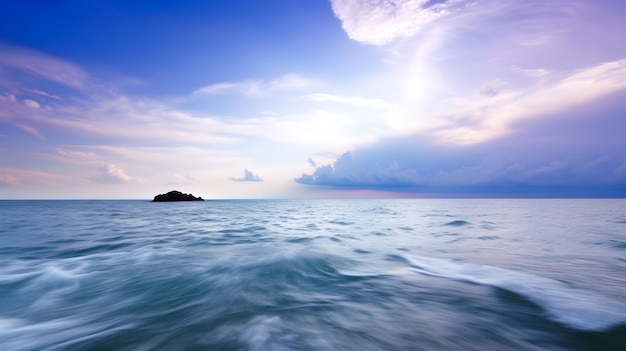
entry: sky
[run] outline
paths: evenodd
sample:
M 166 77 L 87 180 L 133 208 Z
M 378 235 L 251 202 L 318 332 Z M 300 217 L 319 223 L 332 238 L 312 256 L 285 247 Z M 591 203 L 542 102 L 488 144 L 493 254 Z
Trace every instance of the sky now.
M 373 197 L 408 198 L 470 197 L 626 197 L 626 2 L 621 0 L 297 0 L 212 0 L 208 1 L 120 0 L 50 1 L 8 0 L 0 2 L 0 199 L 146 199 L 174 189 L 206 198 L 350 198 Z

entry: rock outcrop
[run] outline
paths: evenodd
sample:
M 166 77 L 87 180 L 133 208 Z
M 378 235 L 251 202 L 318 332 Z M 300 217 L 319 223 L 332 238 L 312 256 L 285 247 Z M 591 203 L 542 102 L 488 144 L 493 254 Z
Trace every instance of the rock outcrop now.
M 200 197 L 196 197 L 191 194 L 185 194 L 179 191 L 174 190 L 164 194 L 156 195 L 152 201 L 155 202 L 165 202 L 186 201 L 205 201 Z

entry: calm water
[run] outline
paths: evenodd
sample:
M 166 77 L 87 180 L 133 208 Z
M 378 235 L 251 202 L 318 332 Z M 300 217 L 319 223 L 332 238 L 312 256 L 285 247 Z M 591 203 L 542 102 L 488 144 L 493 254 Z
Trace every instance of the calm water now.
M 153 203 L 146 201 L 0 201 L 0 350 L 626 350 L 626 200 L 301 200 L 233 201 L 181 203 Z

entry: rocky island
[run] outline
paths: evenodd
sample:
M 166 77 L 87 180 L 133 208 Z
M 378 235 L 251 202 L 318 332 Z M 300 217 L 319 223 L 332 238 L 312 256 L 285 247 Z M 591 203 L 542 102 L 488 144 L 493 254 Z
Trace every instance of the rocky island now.
M 196 197 L 191 194 L 185 194 L 179 191 L 174 190 L 164 194 L 160 194 L 155 196 L 152 202 L 165 202 L 186 201 L 205 201 L 200 197 Z

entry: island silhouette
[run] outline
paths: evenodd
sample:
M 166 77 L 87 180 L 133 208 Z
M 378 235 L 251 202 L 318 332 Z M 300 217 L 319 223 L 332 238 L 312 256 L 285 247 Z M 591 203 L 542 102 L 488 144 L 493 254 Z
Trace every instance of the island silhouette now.
M 155 196 L 152 202 L 166 202 L 187 201 L 205 201 L 200 197 L 196 197 L 191 194 L 186 194 L 176 190 L 174 190 L 164 194 L 159 194 Z

